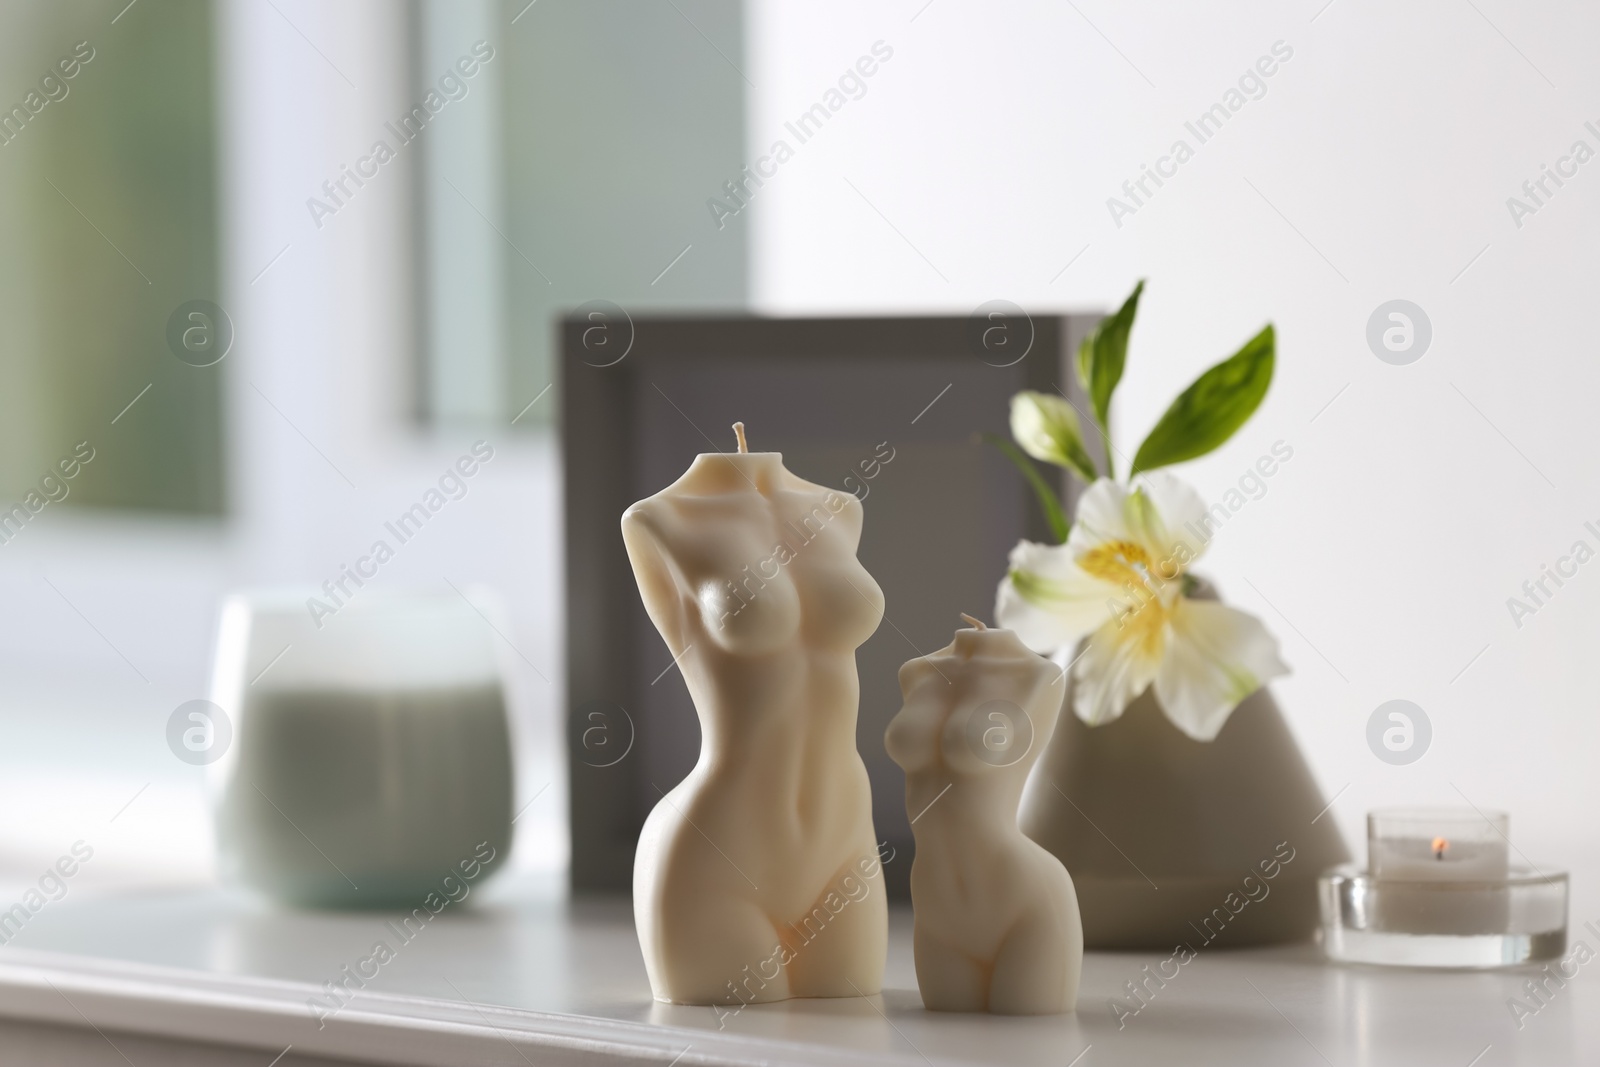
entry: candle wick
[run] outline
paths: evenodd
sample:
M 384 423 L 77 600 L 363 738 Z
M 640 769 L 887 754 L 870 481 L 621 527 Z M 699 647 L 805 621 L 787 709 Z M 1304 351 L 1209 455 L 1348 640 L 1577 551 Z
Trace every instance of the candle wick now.
M 735 422 L 732 426 L 736 437 L 737 445 L 737 451 L 742 454 L 748 453 L 748 448 L 745 434 L 744 423 L 742 422 Z
M 960 617 L 972 627 L 980 631 L 984 631 L 989 628 L 980 620 L 972 616 L 965 613 L 960 613 Z

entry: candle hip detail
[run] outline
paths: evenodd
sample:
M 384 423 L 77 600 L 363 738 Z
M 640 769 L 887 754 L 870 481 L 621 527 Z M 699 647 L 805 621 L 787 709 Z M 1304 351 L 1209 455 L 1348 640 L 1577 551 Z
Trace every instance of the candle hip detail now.
M 880 991 L 887 947 L 887 908 L 872 822 L 869 781 L 854 741 L 860 694 L 854 652 L 877 629 L 883 613 L 883 593 L 855 556 L 864 515 L 858 499 L 800 479 L 782 465 L 780 454 L 742 451 L 734 454 L 701 454 L 674 484 L 626 510 L 622 533 L 645 607 L 682 672 L 702 726 L 702 750 L 695 768 L 649 813 L 638 844 L 634 872 L 635 917 L 649 980 L 658 1001 L 734 1006 L 793 997 L 856 996 Z
M 1072 880 L 1058 859 L 1022 834 L 1016 819 L 1024 782 L 1055 727 L 1066 687 L 1062 668 L 1027 649 L 1012 631 L 988 628 L 964 615 L 975 627 L 959 631 L 946 649 L 906 663 L 899 672 L 904 705 L 890 724 L 884 741 L 889 754 L 907 773 L 907 808 L 917 846 L 911 876 L 916 974 L 925 1006 L 931 1010 L 1040 1014 L 1074 1011 L 1082 961 L 1083 932 Z

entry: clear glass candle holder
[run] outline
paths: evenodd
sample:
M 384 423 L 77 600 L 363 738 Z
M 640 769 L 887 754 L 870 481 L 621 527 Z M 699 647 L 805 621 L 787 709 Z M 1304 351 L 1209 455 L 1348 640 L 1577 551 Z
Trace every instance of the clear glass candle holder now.
M 1470 809 L 1394 809 L 1368 815 L 1368 869 L 1345 866 L 1326 873 L 1320 882 L 1323 945 L 1330 958 L 1347 962 L 1434 967 L 1500 967 L 1556 958 L 1566 950 L 1568 882 L 1566 873 L 1510 863 L 1509 819 L 1504 813 L 1485 813 Z
M 431 893 L 452 898 L 502 861 L 510 848 L 513 794 L 511 746 L 499 655 L 486 617 L 458 594 L 401 593 L 371 590 L 345 601 L 332 615 L 313 610 L 305 592 L 244 593 L 226 601 L 219 628 L 211 698 L 231 726 L 231 745 L 211 767 L 223 873 L 288 904 L 346 907 L 421 906 Z

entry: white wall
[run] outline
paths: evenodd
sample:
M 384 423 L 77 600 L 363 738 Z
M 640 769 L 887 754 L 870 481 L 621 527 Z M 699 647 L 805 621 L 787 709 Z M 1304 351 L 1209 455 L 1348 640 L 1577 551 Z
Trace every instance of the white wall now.
M 894 56 L 760 191 L 751 210 L 755 302 L 774 314 L 893 309 L 964 313 L 997 296 L 1040 312 L 1114 305 L 1140 276 L 1150 279 L 1116 412 L 1118 447 L 1127 455 L 1179 388 L 1270 320 L 1279 328 L 1277 381 L 1255 420 L 1221 452 L 1179 469 L 1214 501 L 1279 438 L 1295 455 L 1216 540 L 1207 567 L 1232 601 L 1268 621 L 1295 673 L 1276 688 L 1327 796 L 1347 786 L 1333 809 L 1354 843 L 1368 807 L 1413 802 L 1507 808 L 1527 853 L 1557 863 L 1600 845 L 1591 817 L 1600 795 L 1593 640 L 1600 615 L 1600 561 L 1589 563 L 1518 629 L 1505 601 L 1581 537 L 1599 551 L 1600 469 L 1590 431 L 1600 370 L 1590 356 L 1600 161 L 1589 162 L 1534 215 L 1514 225 L 1505 200 L 1581 138 L 1600 151 L 1600 92 L 1600 12 L 1579 5 L 1383 4 L 1358 0 L 1151 6 L 903 0 L 883 5 L 753 2 L 748 39 L 751 147 L 766 146 L 880 38 Z M 1431 751 L 1409 767 L 1385 766 L 1366 747 L 1365 723 L 1377 704 L 1401 696 L 1422 705 L 1436 729 Z M 1410 367 L 1380 363 L 1364 341 L 1368 315 L 1393 297 L 1419 303 L 1434 325 L 1432 348 Z M 1184 129 L 1279 40 L 1294 53 L 1208 144 Z M 1105 202 L 1183 137 L 1195 156 L 1118 228 Z

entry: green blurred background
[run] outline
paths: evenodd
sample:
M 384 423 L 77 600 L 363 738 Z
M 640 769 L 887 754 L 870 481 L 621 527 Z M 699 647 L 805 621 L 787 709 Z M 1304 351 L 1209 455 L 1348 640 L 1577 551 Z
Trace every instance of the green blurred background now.
M 180 303 L 197 298 L 220 302 L 213 14 L 209 0 L 163 0 L 112 26 L 117 4 L 0 4 L 0 107 L 24 106 L 28 92 L 83 40 L 94 50 L 60 100 L 48 103 L 0 152 L 0 500 L 9 506 L 81 440 L 92 443 L 96 457 L 71 484 L 72 503 L 206 515 L 222 513 L 225 507 L 222 365 L 197 369 L 175 359 L 165 346 L 165 319 Z M 154 386 L 113 425 L 120 411 L 149 385 Z

